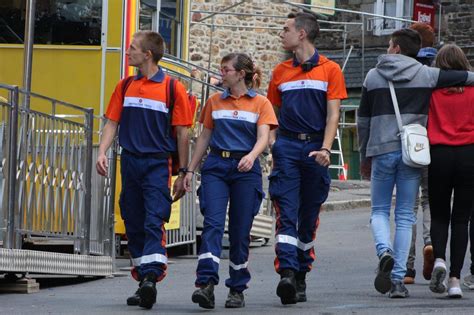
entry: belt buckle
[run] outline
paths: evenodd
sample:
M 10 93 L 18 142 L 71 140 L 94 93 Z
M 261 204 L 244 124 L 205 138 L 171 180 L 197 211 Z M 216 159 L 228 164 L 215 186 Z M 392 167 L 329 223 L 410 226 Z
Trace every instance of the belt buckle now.
M 308 138 L 308 134 L 304 133 L 300 134 L 298 134 L 298 139 L 301 140 L 307 140 Z
M 222 157 L 225 158 L 230 158 L 231 154 L 231 152 L 227 151 L 222 151 L 221 154 Z

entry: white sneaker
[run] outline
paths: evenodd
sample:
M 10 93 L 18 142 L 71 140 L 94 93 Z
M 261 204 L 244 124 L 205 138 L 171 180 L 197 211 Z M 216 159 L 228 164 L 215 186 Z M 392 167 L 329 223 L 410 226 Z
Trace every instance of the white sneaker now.
M 450 277 L 448 283 L 448 296 L 451 298 L 462 298 L 463 296 L 463 294 L 460 285 L 460 281 L 459 279 L 455 277 Z
M 474 275 L 469 275 L 464 278 L 463 285 L 467 287 L 468 289 L 473 290 L 474 290 Z
M 447 272 L 446 265 L 443 259 L 437 258 L 435 262 L 430 283 L 429 287 L 432 292 L 437 293 L 442 293 L 446 292 L 447 287 L 446 284 L 446 276 Z

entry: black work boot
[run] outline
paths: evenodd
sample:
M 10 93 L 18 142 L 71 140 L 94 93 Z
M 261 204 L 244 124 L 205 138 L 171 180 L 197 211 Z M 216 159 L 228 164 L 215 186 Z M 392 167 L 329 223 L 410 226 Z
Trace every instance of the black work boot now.
M 245 306 L 245 304 L 243 292 L 239 292 L 232 289 L 230 289 L 227 299 L 225 303 L 225 308 L 241 308 Z
M 214 288 L 214 284 L 212 283 L 208 283 L 210 284 L 205 285 L 194 291 L 192 295 L 192 302 L 199 304 L 200 307 L 207 309 L 214 309 L 215 305 Z
M 134 294 L 127 298 L 127 305 L 131 306 L 135 306 L 140 304 L 140 288 L 138 288 Z
M 297 302 L 296 287 L 296 283 L 295 274 L 293 270 L 289 269 L 282 269 L 280 272 L 281 279 L 277 287 L 277 295 L 281 298 L 281 303 L 285 305 L 288 304 L 296 304 Z
M 157 293 L 156 288 L 156 275 L 153 273 L 148 273 L 144 278 L 142 283 L 139 289 L 139 306 L 144 308 L 151 309 L 156 302 L 156 297 Z
M 297 302 L 305 302 L 307 301 L 306 292 L 306 281 L 305 283 L 306 272 L 298 272 L 296 275 L 296 288 Z

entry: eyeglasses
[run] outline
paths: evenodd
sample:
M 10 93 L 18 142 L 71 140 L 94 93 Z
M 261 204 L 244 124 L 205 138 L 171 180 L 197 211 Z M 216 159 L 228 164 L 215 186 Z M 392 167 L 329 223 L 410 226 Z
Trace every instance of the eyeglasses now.
M 228 73 L 234 71 L 238 71 L 235 69 L 221 68 L 220 71 L 220 73 L 224 75 Z

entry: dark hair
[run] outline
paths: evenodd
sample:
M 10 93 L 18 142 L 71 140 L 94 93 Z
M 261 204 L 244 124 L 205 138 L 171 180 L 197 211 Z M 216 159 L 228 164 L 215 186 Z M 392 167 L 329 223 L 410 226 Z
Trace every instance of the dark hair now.
M 154 62 L 158 63 L 161 59 L 163 57 L 165 48 L 164 43 L 163 37 L 159 33 L 151 31 L 140 31 L 134 34 L 134 38 L 140 38 L 140 47 L 144 53 L 145 52 L 150 51 L 152 55 Z
M 469 71 L 471 70 L 471 66 L 466 56 L 460 47 L 454 44 L 446 44 L 439 50 L 435 58 L 435 67 L 439 68 L 443 70 L 460 70 Z
M 259 88 L 262 80 L 262 72 L 260 68 L 254 64 L 252 60 L 247 54 L 241 53 L 230 53 L 223 57 L 220 64 L 227 62 L 232 61 L 234 68 L 238 71 L 244 71 L 245 75 L 244 80 L 247 87 L 252 88 Z
M 320 29 L 318 21 L 316 15 L 308 12 L 300 12 L 294 13 L 295 12 L 288 14 L 288 19 L 295 19 L 295 27 L 297 30 L 304 29 L 307 34 L 307 39 L 312 43 L 314 43 L 316 39 L 319 34 Z
M 411 25 L 410 28 L 411 29 L 416 31 L 420 34 L 421 38 L 421 46 L 422 48 L 427 47 L 433 47 L 435 37 L 433 29 L 431 26 L 425 23 L 418 22 Z
M 404 29 L 398 30 L 392 33 L 391 37 L 393 44 L 399 46 L 402 54 L 411 57 L 415 58 L 417 55 L 421 47 L 421 38 L 420 34 L 416 31 L 411 29 L 406 28 Z

